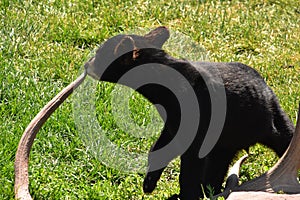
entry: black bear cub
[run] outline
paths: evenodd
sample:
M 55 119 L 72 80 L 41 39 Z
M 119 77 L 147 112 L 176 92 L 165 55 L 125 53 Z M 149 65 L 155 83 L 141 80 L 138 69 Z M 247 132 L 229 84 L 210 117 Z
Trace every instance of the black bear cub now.
M 118 35 L 107 40 L 97 51 L 95 56 L 85 66 L 89 75 L 98 80 L 123 84 L 133 88 L 140 93 L 152 103 L 159 106 L 158 111 L 163 117 L 165 124 L 160 136 L 149 152 L 148 170 L 144 180 L 143 188 L 145 193 L 149 193 L 154 190 L 163 170 L 170 161 L 177 156 L 181 157 L 180 178 L 180 194 L 169 197 L 174 199 L 178 197 L 182 200 L 195 200 L 203 196 L 201 184 L 205 188 L 209 185 L 214 188 L 215 193 L 221 192 L 223 181 L 230 163 L 237 151 L 258 143 L 268 146 L 281 156 L 287 148 L 294 132 L 294 126 L 280 106 L 278 100 L 273 92 L 267 85 L 259 73 L 249 66 L 239 63 L 191 62 L 187 60 L 173 58 L 160 48 L 169 37 L 169 30 L 165 27 L 159 27 L 143 36 L 133 35 Z M 183 80 L 164 73 L 168 69 L 176 70 L 187 80 L 196 96 L 200 115 L 197 125 L 197 130 L 189 147 L 183 152 L 170 152 L 171 158 L 166 158 L 165 165 L 158 169 L 155 168 L 155 158 L 151 153 L 168 145 L 175 138 L 181 122 L 182 108 L 176 94 L 180 93 L 184 98 L 185 92 L 189 92 Z M 226 110 L 223 127 L 220 132 L 220 136 L 210 152 L 203 158 L 199 158 L 199 151 L 208 131 L 213 109 L 209 85 L 213 88 L 224 87 L 226 103 Z M 157 76 L 153 82 L 136 88 L 134 80 L 120 81 L 123 75 L 140 66 L 148 64 L 149 70 L 138 73 L 140 79 L 147 78 L 150 71 L 153 76 Z M 172 81 L 173 90 L 155 83 L 160 80 Z M 196 119 L 185 118 L 186 121 L 191 121 Z M 176 141 L 180 147 L 182 141 Z M 185 132 L 187 138 L 191 133 Z M 220 77 L 221 82 L 214 77 Z

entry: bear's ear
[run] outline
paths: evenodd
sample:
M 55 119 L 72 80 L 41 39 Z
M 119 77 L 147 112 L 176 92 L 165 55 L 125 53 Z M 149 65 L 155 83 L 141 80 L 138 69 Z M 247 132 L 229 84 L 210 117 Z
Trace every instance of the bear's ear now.
M 156 47 L 160 49 L 161 49 L 163 45 L 168 39 L 170 35 L 169 31 L 166 26 L 161 26 L 149 32 L 148 34 L 144 35 L 144 38 L 148 40 L 148 42 L 155 46 Z
M 132 58 L 133 60 L 137 58 L 138 56 L 138 50 L 135 44 L 135 42 L 132 37 L 128 36 L 124 36 L 116 46 L 114 50 L 114 55 L 116 56 L 120 56 L 129 52 L 132 52 Z

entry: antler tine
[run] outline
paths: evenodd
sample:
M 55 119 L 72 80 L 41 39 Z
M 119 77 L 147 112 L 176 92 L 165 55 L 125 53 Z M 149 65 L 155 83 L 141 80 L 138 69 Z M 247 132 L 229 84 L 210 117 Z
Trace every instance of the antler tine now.
M 30 151 L 34 140 L 38 131 L 39 131 L 42 126 L 50 116 L 61 104 L 84 80 L 86 76 L 86 71 L 80 75 L 75 81 L 71 83 L 58 94 L 42 108 L 42 109 L 30 123 L 25 130 L 22 136 L 17 149 L 15 163 L 15 183 L 14 187 L 15 195 L 16 199 L 28 200 L 32 199 L 30 195 L 28 186 L 29 186 L 28 170 L 29 160 Z

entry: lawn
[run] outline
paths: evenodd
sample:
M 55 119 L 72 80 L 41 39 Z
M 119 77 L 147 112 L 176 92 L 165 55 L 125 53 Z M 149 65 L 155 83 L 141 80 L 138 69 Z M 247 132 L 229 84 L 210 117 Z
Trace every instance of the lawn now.
M 238 61 L 249 65 L 259 71 L 278 97 L 283 108 L 295 124 L 297 111 L 300 99 L 300 2 L 296 0 L 256 0 L 208 1 L 166 0 L 162 1 L 120 0 L 109 1 L 99 0 L 87 1 L 83 0 L 61 1 L 33 1 L 1 0 L 0 5 L 0 65 L 1 69 L 0 80 L 0 128 L 1 132 L 0 143 L 0 199 L 13 199 L 14 171 L 15 152 L 22 133 L 31 120 L 50 99 L 77 77 L 82 70 L 82 65 L 89 57 L 91 52 L 106 39 L 120 33 L 136 31 L 164 25 L 187 36 L 193 41 L 206 49 L 210 61 Z M 172 163 L 161 179 L 156 190 L 150 195 L 144 195 L 142 189 L 143 173 L 126 173 L 103 164 L 83 140 L 74 120 L 74 107 L 75 95 L 64 103 L 50 118 L 38 134 L 32 149 L 30 159 L 30 192 L 35 199 L 164 199 L 179 191 L 178 184 L 179 164 L 178 160 Z M 110 133 L 108 138 L 121 147 L 137 152 L 147 152 L 158 133 L 157 129 L 151 138 L 138 139 L 129 135 L 116 124 L 111 103 L 115 85 L 107 83 L 98 83 L 96 89 L 96 103 L 97 119 L 102 128 Z M 256 145 L 250 149 L 250 157 L 242 168 L 242 181 L 252 179 L 270 168 L 277 160 L 275 154 L 261 145 Z M 152 106 L 142 97 L 135 93 L 130 97 L 131 118 L 142 127 L 147 127 L 153 118 L 157 118 Z M 179 43 L 177 50 L 169 49 L 170 53 L 183 57 L 191 57 L 183 52 L 179 52 L 183 44 Z M 158 118 L 157 127 L 162 125 Z

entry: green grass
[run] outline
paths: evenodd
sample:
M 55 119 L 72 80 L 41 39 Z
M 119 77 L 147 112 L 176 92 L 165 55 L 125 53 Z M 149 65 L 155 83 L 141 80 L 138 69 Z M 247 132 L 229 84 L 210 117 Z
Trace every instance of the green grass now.
M 283 108 L 294 122 L 300 98 L 300 2 L 295 0 L 191 1 L 152 1 L 128 0 L 104 1 L 83 1 L 79 0 L 65 1 L 33 1 L 1 0 L 0 5 L 0 65 L 1 69 L 0 80 L 0 128 L 1 132 L 0 143 L 0 199 L 13 199 L 14 171 L 13 165 L 18 142 L 25 128 L 31 120 L 46 103 L 65 86 L 77 77 L 82 65 L 87 59 L 91 51 L 106 39 L 121 32 L 164 25 L 187 35 L 207 49 L 211 61 L 238 61 L 252 66 L 260 72 L 277 95 Z M 179 191 L 178 184 L 178 161 L 174 162 L 170 168 L 165 172 L 154 193 L 150 195 L 143 195 L 142 186 L 143 174 L 131 173 L 123 173 L 105 166 L 91 155 L 80 138 L 73 119 L 72 99 L 68 99 L 51 117 L 43 127 L 36 138 L 30 157 L 30 192 L 35 199 L 164 199 Z M 277 159 L 274 154 L 261 145 L 250 148 L 251 156 L 242 168 L 242 180 L 252 179 L 267 170 Z M 106 93 L 100 93 L 97 105 L 98 119 L 105 129 L 113 133 L 110 137 L 121 145 L 121 141 L 117 139 L 119 133 L 125 141 L 129 136 L 118 129 L 110 113 L 109 98 Z M 133 117 L 141 124 L 150 119 L 147 115 L 150 105 L 135 93 L 137 100 L 133 99 L 129 104 L 136 113 Z M 133 142 L 133 146 L 139 145 L 138 151 L 146 151 L 154 139 Z M 110 84 L 101 84 L 105 91 L 111 91 L 114 86 Z M 146 114 L 145 119 L 138 117 Z

